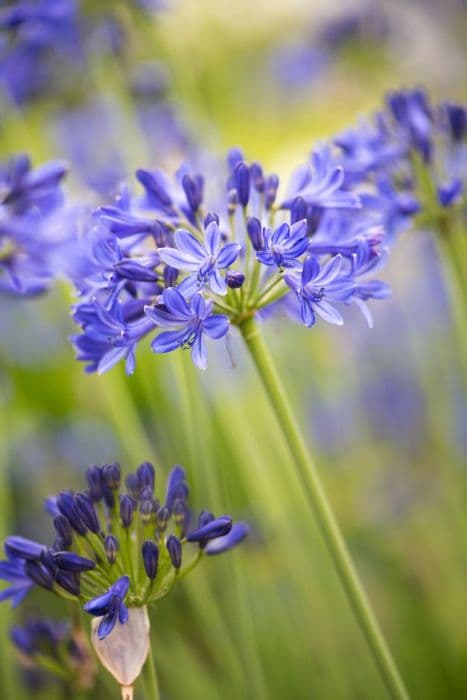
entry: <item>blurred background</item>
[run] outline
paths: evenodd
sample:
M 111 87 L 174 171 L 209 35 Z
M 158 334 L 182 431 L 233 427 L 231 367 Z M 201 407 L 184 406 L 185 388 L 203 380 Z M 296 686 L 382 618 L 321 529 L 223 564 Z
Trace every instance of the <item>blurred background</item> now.
M 1 532 L 51 538 L 42 500 L 64 487 L 80 487 L 86 466 L 118 459 L 127 472 L 148 458 L 156 465 L 160 489 L 172 464 L 183 463 L 192 486 L 192 504 L 247 520 L 253 531 L 243 547 L 198 569 L 153 615 L 154 651 L 165 699 L 267 698 L 374 699 L 386 696 L 307 507 L 263 391 L 237 337 L 228 348 L 211 349 L 209 370 L 201 375 L 183 353 L 159 357 L 139 347 L 136 373 L 129 379 L 121 366 L 101 377 L 85 374 L 66 338 L 74 331 L 69 312 L 72 295 L 64 283 L 37 300 L 0 299 Z M 285 178 L 319 140 L 331 137 L 381 105 L 387 89 L 423 85 L 435 99 L 466 100 L 467 6 L 462 0 L 406 2 L 306 2 L 302 0 L 166 0 L 166 3 L 83 2 L 85 55 L 74 52 L 70 36 L 61 45 L 46 44 L 30 83 L 23 79 L 28 59 L 19 52 L 12 70 L 0 48 L 1 107 L 0 158 L 25 150 L 35 162 L 57 156 L 73 163 L 67 190 L 92 206 L 108 199 L 116 184 L 138 167 L 163 167 L 173 172 L 183 158 L 202 159 L 207 149 L 220 154 L 235 144 Z M 345 536 L 413 699 L 467 698 L 467 627 L 465 616 L 467 569 L 467 398 L 459 379 L 460 365 L 443 273 L 430 234 L 408 232 L 398 242 L 383 275 L 393 288 L 393 299 L 375 307 L 375 329 L 369 330 L 360 315 L 348 313 L 343 329 L 321 324 L 309 331 L 278 318 L 265 324 L 266 335 L 291 395 Z M 29 614 L 67 615 L 60 602 L 35 592 L 17 612 L 1 607 L 0 689 L 4 698 L 29 697 L 8 639 L 8 627 Z M 102 670 L 90 698 L 116 697 L 113 682 Z M 35 697 L 61 698 L 60 685 L 45 683 Z

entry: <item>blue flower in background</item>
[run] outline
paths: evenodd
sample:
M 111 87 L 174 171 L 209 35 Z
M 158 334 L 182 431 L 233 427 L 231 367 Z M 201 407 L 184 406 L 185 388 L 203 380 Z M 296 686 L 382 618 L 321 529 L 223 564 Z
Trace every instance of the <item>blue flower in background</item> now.
M 65 251 L 72 235 L 71 226 L 62 207 L 63 197 L 60 185 L 67 169 L 62 161 L 51 161 L 33 169 L 29 158 L 25 155 L 19 155 L 12 158 L 0 167 L 0 293 L 12 295 L 34 295 L 45 291 L 50 285 L 51 280 L 64 270 Z
M 177 330 L 166 331 L 160 334 L 152 341 L 151 346 L 155 353 L 165 353 L 180 348 L 186 349 L 191 347 L 191 354 L 194 364 L 201 369 L 207 369 L 207 352 L 204 339 L 204 335 L 214 339 L 219 339 L 225 336 L 229 328 L 229 321 L 227 317 L 221 314 L 213 314 L 213 303 L 205 300 L 201 294 L 197 293 L 193 296 L 189 305 L 177 288 L 168 288 L 163 291 L 161 303 L 146 307 L 146 314 L 155 324 L 162 327 L 177 328 Z
M 345 175 L 343 167 L 336 163 L 331 151 L 326 144 L 312 152 L 309 162 L 295 169 L 289 182 L 285 199 L 281 206 L 285 208 L 290 208 L 297 197 L 301 197 L 308 206 L 324 208 L 337 208 L 352 209 L 361 207 L 360 199 L 357 194 L 343 188 Z
M 180 229 L 176 232 L 174 237 L 176 248 L 167 247 L 159 249 L 159 255 L 164 262 L 173 268 L 180 270 L 186 270 L 191 273 L 178 287 L 179 291 L 186 297 L 190 297 L 195 291 L 202 289 L 206 284 L 216 294 L 225 295 L 227 291 L 227 286 L 225 278 L 220 271 L 228 268 L 237 259 L 241 246 L 237 243 L 231 243 L 221 246 L 221 233 L 217 221 L 212 221 L 206 226 L 204 242 L 200 243 L 190 232 Z

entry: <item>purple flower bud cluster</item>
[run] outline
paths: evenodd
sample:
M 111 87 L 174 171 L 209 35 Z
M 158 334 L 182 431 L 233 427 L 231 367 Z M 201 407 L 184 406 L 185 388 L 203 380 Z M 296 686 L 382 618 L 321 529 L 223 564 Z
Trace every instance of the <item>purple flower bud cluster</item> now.
M 186 571 L 191 570 L 204 554 L 217 554 L 231 549 L 246 537 L 249 528 L 243 523 L 234 523 L 229 516 L 214 517 L 212 513 L 203 510 L 195 524 L 188 504 L 189 492 L 184 469 L 177 464 L 168 475 L 165 497 L 162 501 L 155 496 L 156 476 L 152 463 L 144 462 L 122 481 L 119 463 L 90 466 L 86 473 L 87 488 L 82 492 L 64 491 L 46 500 L 46 509 L 53 519 L 56 537 L 51 547 L 20 536 L 8 536 L 3 544 L 7 560 L 0 562 L 0 578 L 10 585 L 0 593 L 0 600 L 11 599 L 13 607 L 18 605 L 35 585 L 66 598 L 80 600 L 86 612 L 100 619 L 97 634 L 102 640 L 112 631 L 117 621 L 123 625 L 128 618 L 128 606 L 141 606 L 164 597 L 176 581 L 185 575 L 182 565 L 188 556 Z M 136 559 L 146 575 L 143 581 L 135 567 Z

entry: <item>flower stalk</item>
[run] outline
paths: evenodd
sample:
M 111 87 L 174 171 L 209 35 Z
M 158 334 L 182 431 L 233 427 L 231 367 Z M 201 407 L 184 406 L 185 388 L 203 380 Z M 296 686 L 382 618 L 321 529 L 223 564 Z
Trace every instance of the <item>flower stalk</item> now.
M 311 459 L 299 429 L 284 388 L 254 316 L 244 320 L 239 327 L 242 336 L 266 391 L 297 469 L 298 475 L 318 522 L 319 527 L 350 604 L 368 644 L 390 696 L 395 700 L 408 700 L 409 696 L 359 578 L 333 512 L 323 488 L 319 475 Z

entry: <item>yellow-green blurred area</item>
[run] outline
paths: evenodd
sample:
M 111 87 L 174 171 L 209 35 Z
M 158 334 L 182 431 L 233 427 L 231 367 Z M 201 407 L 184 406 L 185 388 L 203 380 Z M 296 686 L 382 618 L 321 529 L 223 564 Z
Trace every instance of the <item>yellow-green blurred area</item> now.
M 251 523 L 251 537 L 235 551 L 209 560 L 152 612 L 155 658 L 165 700 L 267 699 L 374 700 L 387 697 L 305 501 L 272 412 L 239 338 L 211 346 L 209 370 L 200 374 L 182 351 L 172 356 L 154 356 L 144 342 L 138 352 L 136 373 L 128 379 L 121 366 L 100 377 L 85 374 L 66 339 L 74 329 L 68 310 L 72 295 L 64 283 L 41 300 L 0 301 L 1 463 L 5 485 L 0 493 L 1 530 L 49 540 L 53 537 L 42 500 L 64 488 L 82 488 L 85 467 L 118 458 L 125 472 L 149 458 L 157 468 L 156 487 L 162 491 L 170 466 L 182 462 L 188 473 L 193 508 L 226 512 Z M 301 328 L 280 317 L 264 323 L 265 332 L 352 554 L 413 699 L 455 700 L 467 697 L 467 626 L 465 616 L 467 588 L 467 401 L 445 277 L 429 234 L 407 232 L 397 243 L 382 277 L 392 285 L 393 299 L 374 304 L 375 327 L 371 331 L 357 313 L 347 313 L 344 328 Z M 220 154 L 235 144 L 280 174 L 283 184 L 293 167 L 305 160 L 314 142 L 331 137 L 382 105 L 386 90 L 423 84 L 435 100 L 465 100 L 467 8 L 464 2 L 329 3 L 292 0 L 175 0 L 152 21 L 133 18 L 123 3 L 118 3 L 128 25 L 130 49 L 124 61 L 97 58 L 93 76 L 86 76 L 84 99 L 97 96 L 111 104 L 117 126 L 112 149 L 121 148 L 129 174 L 137 165 L 158 166 L 137 124 L 126 79 L 139 61 L 158 60 L 166 66 L 169 96 L 197 146 Z M 62 155 L 52 124 L 62 106 L 51 99 L 5 116 L 0 135 L 1 158 L 25 148 L 35 161 Z M 1 697 L 29 698 L 6 638 L 8 625 L 37 614 L 68 615 L 67 609 L 51 595 L 33 593 L 16 612 L 2 606 Z M 117 697 L 118 689 L 103 670 L 91 698 Z M 173 171 L 184 151 L 165 152 L 162 165 Z M 61 698 L 59 686 L 33 691 L 38 698 Z M 78 187 L 72 174 L 69 188 Z

